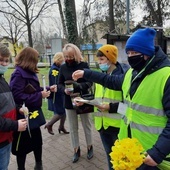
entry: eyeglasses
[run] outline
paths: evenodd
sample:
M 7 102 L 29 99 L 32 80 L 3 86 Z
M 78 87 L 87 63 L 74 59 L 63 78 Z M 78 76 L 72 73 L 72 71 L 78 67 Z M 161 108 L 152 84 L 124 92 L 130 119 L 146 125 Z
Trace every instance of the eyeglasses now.
M 0 58 L 0 63 L 3 64 L 3 63 L 8 64 L 9 63 L 9 59 L 3 60 L 5 59 Z
M 74 56 L 63 56 L 67 59 L 71 59 L 70 60 L 74 59 Z

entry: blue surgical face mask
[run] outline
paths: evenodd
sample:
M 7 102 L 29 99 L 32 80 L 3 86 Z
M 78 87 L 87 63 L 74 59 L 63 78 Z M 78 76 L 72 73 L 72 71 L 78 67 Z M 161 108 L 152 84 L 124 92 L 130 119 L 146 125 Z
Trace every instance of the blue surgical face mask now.
M 8 67 L 9 66 L 4 66 L 0 65 L 0 74 L 3 74 L 7 71 Z
M 106 63 L 102 64 L 99 64 L 99 68 L 103 71 L 108 71 L 108 70 L 110 66 L 111 65 L 109 65 Z

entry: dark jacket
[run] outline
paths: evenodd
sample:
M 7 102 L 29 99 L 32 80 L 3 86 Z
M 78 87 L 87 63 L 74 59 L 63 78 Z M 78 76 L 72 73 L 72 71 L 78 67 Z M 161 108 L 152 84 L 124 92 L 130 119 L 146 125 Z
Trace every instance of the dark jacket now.
M 153 147 L 147 151 L 148 153 L 158 164 L 162 162 L 163 159 L 169 154 L 170 154 L 170 107 L 170 78 L 169 78 L 166 83 L 164 90 L 164 94 L 162 100 L 161 98 L 164 109 L 165 115 L 167 116 L 168 120 L 166 126 L 160 135 L 157 141 Z M 155 49 L 155 56 L 151 63 L 147 66 L 144 72 L 139 76 L 138 76 L 132 84 L 130 90 L 130 95 L 132 98 L 134 94 L 139 85 L 146 75 L 151 74 L 159 69 L 164 67 L 166 66 L 170 67 L 170 62 L 167 57 L 163 52 L 161 48 L 157 46 Z M 85 70 L 84 78 L 89 81 L 93 81 L 97 83 L 101 84 L 109 88 L 117 90 L 121 90 L 122 84 L 124 79 L 124 75 L 116 76 L 111 76 L 89 70 Z M 133 78 L 136 74 L 135 70 L 133 71 Z M 154 87 L 157 84 L 153 84 L 155 85 L 150 84 Z
M 77 70 L 83 70 L 84 68 L 89 69 L 89 67 L 87 63 L 85 62 L 81 62 L 76 64 L 75 64 L 72 66 L 68 66 L 67 64 L 63 64 L 60 69 L 59 80 L 59 88 L 61 88 L 64 93 L 65 86 L 65 83 L 63 83 L 67 80 L 72 80 L 72 73 Z M 75 81 L 74 88 L 74 92 L 72 93 L 80 93 L 80 91 L 83 95 L 84 94 L 88 93 L 88 88 L 92 86 L 92 83 L 82 78 L 81 78 L 77 80 L 77 84 Z M 73 107 L 70 95 L 66 95 L 65 93 L 65 100 L 64 105 L 66 109 L 73 109 Z
M 5 80 L 1 74 L 0 77 L 0 148 L 6 145 L 12 141 L 12 131 L 17 131 L 18 127 L 18 122 L 13 120 L 16 120 L 16 110 L 15 105 L 12 94 L 9 87 L 8 83 Z
M 48 99 L 48 108 L 50 111 L 54 111 L 56 113 L 60 115 L 63 114 L 65 114 L 64 101 L 64 93 L 62 89 L 61 91 L 61 87 L 60 89 L 58 86 L 57 91 L 55 94 L 55 99 L 53 99 L 54 95 L 53 91 Z M 49 86 L 54 85 L 54 84 L 58 85 L 59 72 L 60 68 L 59 66 L 58 66 L 54 63 L 51 67 L 49 73 Z M 55 70 L 57 74 L 55 75 L 57 76 L 54 76 L 52 71 Z

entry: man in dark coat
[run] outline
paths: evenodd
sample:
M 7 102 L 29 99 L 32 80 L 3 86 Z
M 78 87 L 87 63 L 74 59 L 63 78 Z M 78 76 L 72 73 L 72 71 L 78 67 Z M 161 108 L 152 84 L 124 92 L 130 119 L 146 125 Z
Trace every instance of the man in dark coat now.
M 144 160 L 144 164 L 138 169 L 143 170 L 156 170 L 163 167 L 167 166 L 166 169 L 169 169 L 170 165 L 170 160 L 169 156 L 170 152 L 170 106 L 170 62 L 167 57 L 159 46 L 154 46 L 154 39 L 157 32 L 153 29 L 148 28 L 137 30 L 128 40 L 126 44 L 126 50 L 128 57 L 129 64 L 131 65 L 132 69 L 128 70 L 125 75 L 117 76 L 111 76 L 100 73 L 86 69 L 83 71 L 77 71 L 73 73 L 73 78 L 75 79 L 83 77 L 87 80 L 96 82 L 114 90 L 118 90 L 122 89 L 124 96 L 124 103 L 126 106 L 125 112 L 122 120 L 123 126 L 121 126 L 119 134 L 119 139 L 126 135 L 123 134 L 124 127 L 128 128 L 127 131 L 128 137 L 136 137 L 140 142 L 143 146 L 146 152 L 146 156 Z M 131 114 L 128 113 L 132 110 Z M 135 121 L 138 120 L 138 123 Z

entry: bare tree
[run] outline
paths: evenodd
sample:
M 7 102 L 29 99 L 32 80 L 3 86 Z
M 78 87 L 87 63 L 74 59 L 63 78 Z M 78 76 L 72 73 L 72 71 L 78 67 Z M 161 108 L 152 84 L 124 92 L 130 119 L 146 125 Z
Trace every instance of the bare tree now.
M 139 5 L 141 9 L 143 9 L 144 14 L 143 23 L 144 24 L 150 26 L 155 26 L 162 27 L 166 21 L 170 19 L 170 13 L 169 8 L 170 10 L 170 5 L 169 0 L 133 0 L 132 3 L 136 5 Z
M 1 2 L 0 12 L 11 15 L 23 23 L 27 26 L 29 47 L 30 46 L 33 47 L 32 36 L 32 32 L 31 27 L 32 25 L 36 20 L 38 18 L 46 12 L 48 8 L 56 4 L 55 0 L 9 0 L 3 0 L 3 2 Z M 15 10 L 15 14 L 14 12 Z
M 50 46 L 51 44 L 51 39 L 53 36 L 53 34 L 48 32 L 48 31 L 42 29 L 43 26 L 41 25 L 40 24 L 37 30 L 37 28 L 32 32 L 33 34 L 34 48 L 39 52 L 40 56 L 44 55 L 46 51 L 44 50 L 46 50 L 46 46 Z M 35 26 L 32 27 L 35 28 Z
M 2 22 L 4 23 L 0 23 L 0 26 L 3 30 L 8 35 L 12 42 L 14 51 L 14 55 L 16 56 L 17 52 L 16 47 L 18 46 L 18 42 L 22 36 L 26 31 L 27 30 L 23 28 L 26 26 L 22 24 L 21 21 L 18 20 L 14 17 L 10 15 L 6 14 L 4 14 L 4 17 L 5 21 L 3 20 Z
M 91 16 L 90 11 L 91 13 L 91 8 L 92 4 L 94 4 L 96 0 L 91 1 L 89 0 L 84 0 L 83 7 L 82 23 L 82 39 L 83 41 L 81 42 L 85 43 L 89 43 L 87 42 L 94 44 L 94 46 L 96 41 L 95 40 L 97 37 L 95 33 L 96 33 L 95 30 L 95 24 L 90 24 L 93 22 Z
M 170 19 L 170 5 L 169 0 L 143 0 L 139 1 L 134 1 L 142 7 L 144 12 L 145 10 L 145 15 L 142 22 L 140 22 L 144 25 L 153 27 L 163 27 L 163 23 Z M 160 29 L 157 33 L 158 44 L 162 47 L 164 51 L 166 51 L 165 48 L 166 46 L 164 41 L 163 40 L 163 29 Z M 141 2 L 143 2 L 142 4 L 141 6 Z
M 126 8 L 125 1 L 121 0 L 109 0 L 105 1 L 101 0 L 96 0 L 98 1 L 93 1 L 94 3 L 92 8 L 91 6 L 90 13 L 92 19 L 91 20 L 93 23 L 98 22 L 105 24 L 106 29 L 107 27 L 108 32 L 112 32 L 122 34 L 124 33 L 125 26 L 126 24 Z M 90 0 L 85 0 L 88 1 Z M 124 29 L 122 29 L 123 27 Z

